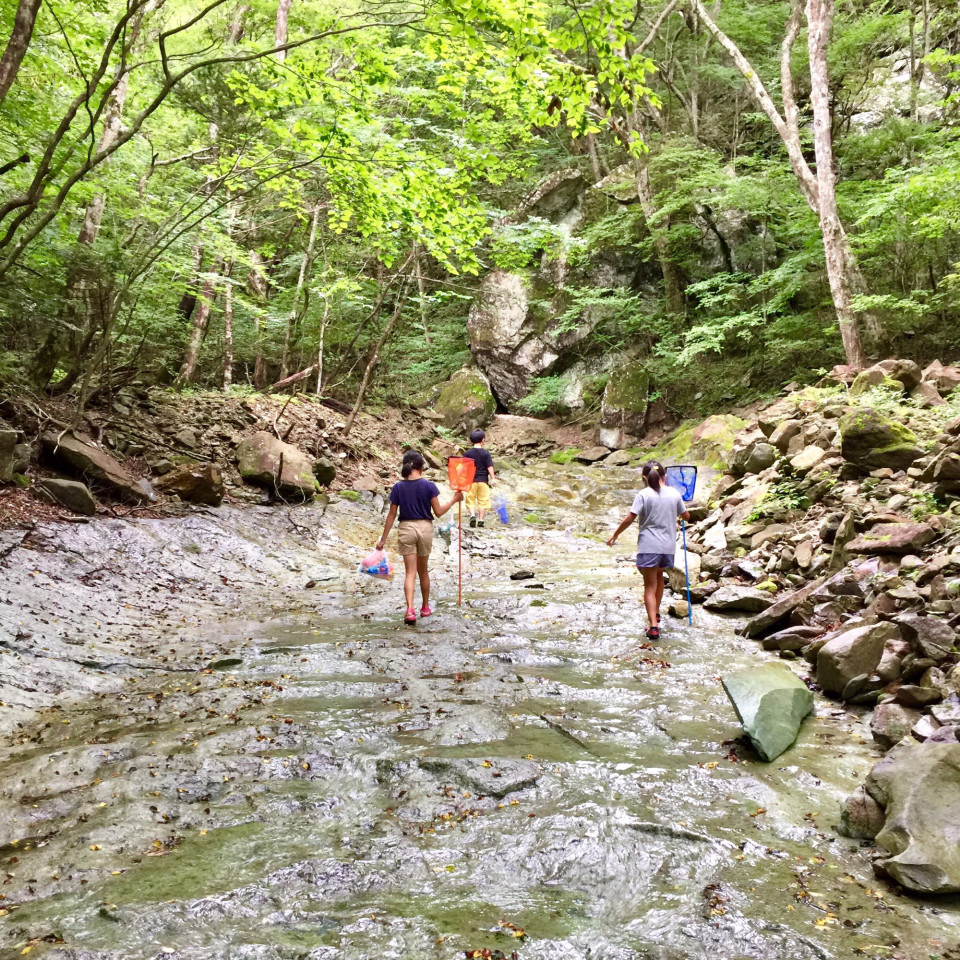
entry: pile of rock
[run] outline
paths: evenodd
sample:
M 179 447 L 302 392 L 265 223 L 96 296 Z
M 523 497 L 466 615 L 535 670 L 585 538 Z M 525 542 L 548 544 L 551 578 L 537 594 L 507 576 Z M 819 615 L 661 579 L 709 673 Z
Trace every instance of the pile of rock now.
M 822 691 L 853 704 L 874 708 L 871 731 L 880 749 L 896 748 L 897 760 L 889 777 L 879 765 L 866 788 L 850 799 L 843 826 L 851 835 L 875 838 L 883 851 L 879 867 L 907 888 L 935 892 L 960 889 L 960 856 L 945 864 L 930 830 L 960 835 L 960 792 L 952 794 L 950 821 L 920 829 L 927 818 L 908 770 L 914 766 L 931 792 L 943 771 L 960 770 L 960 659 L 956 648 L 960 623 L 960 419 L 937 419 L 943 397 L 960 385 L 960 368 L 933 364 L 923 371 L 910 361 L 891 360 L 862 372 L 848 392 L 801 391 L 775 402 L 741 432 L 703 516 L 687 528 L 689 548 L 700 556 L 691 596 L 713 610 L 753 613 L 741 632 L 786 659 L 805 659 Z M 898 410 L 890 400 L 908 396 L 916 400 Z M 936 763 L 923 750 L 929 745 L 938 749 Z

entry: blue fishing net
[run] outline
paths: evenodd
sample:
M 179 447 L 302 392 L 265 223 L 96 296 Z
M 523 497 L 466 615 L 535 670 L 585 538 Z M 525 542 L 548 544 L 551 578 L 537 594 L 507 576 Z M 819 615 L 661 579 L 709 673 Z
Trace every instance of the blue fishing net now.
M 684 501 L 690 501 L 694 499 L 697 475 L 697 466 L 666 466 L 666 483 L 680 492 Z

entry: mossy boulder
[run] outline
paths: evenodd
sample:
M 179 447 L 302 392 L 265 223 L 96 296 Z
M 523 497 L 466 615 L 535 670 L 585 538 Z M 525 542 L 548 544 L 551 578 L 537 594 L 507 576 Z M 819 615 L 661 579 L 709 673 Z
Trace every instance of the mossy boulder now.
M 442 387 L 433 407 L 443 416 L 444 425 L 450 429 L 468 432 L 473 429 L 487 425 L 495 413 L 497 405 L 488 380 L 479 370 L 468 368 L 463 368 L 455 373 Z
M 266 431 L 259 431 L 241 441 L 237 448 L 238 471 L 245 482 L 268 489 L 282 499 L 311 500 L 316 490 L 316 482 L 313 472 L 313 459 L 298 447 L 284 442 Z
M 870 390 L 881 390 L 894 396 L 903 396 L 904 388 L 902 383 L 890 377 L 877 367 L 871 367 L 857 375 L 850 388 L 850 395 L 854 397 L 862 395 Z
M 841 453 L 847 461 L 864 470 L 870 470 L 888 467 L 895 469 L 908 469 L 922 454 L 915 435 L 906 426 L 891 419 L 872 408 L 863 408 L 851 411 L 840 419 Z
M 674 435 L 655 452 L 663 457 L 667 457 L 677 462 L 688 461 L 702 464 L 718 469 L 725 469 L 728 465 L 737 435 L 746 427 L 746 422 L 740 418 L 730 414 L 711 416 L 699 424 L 686 424 L 679 428 Z
M 602 399 L 600 423 L 597 432 L 597 440 L 602 445 L 617 449 L 634 444 L 645 432 L 649 400 L 650 378 L 643 366 L 635 361 L 630 361 L 613 371 L 606 385 Z

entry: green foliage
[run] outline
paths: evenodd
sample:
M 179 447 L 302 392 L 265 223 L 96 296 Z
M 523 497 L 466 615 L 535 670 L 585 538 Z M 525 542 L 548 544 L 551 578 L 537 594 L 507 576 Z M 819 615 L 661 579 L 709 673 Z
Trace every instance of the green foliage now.
M 560 408 L 565 385 L 564 378 L 560 376 L 547 376 L 536 378 L 532 381 L 530 393 L 518 403 L 518 407 L 523 413 L 532 415 L 557 413 Z
M 806 510 L 811 502 L 798 480 L 783 478 L 773 484 L 747 517 L 747 522 L 752 523 L 767 519 L 774 520 L 782 519 L 789 513 Z
M 573 462 L 576 456 L 581 452 L 581 448 L 568 448 L 562 451 L 557 451 L 552 454 L 549 459 L 551 463 L 564 465 Z

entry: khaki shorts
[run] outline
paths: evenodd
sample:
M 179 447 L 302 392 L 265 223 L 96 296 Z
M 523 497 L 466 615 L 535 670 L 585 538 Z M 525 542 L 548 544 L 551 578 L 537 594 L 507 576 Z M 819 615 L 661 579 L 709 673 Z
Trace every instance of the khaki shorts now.
M 465 503 L 467 508 L 471 513 L 477 510 L 482 510 L 487 511 L 491 509 L 491 499 L 490 488 L 488 484 L 483 482 L 473 483 L 470 489 L 465 495 Z
M 408 520 L 399 522 L 398 529 L 398 540 L 401 556 L 415 554 L 419 557 L 428 557 L 432 550 L 434 529 L 432 520 Z

